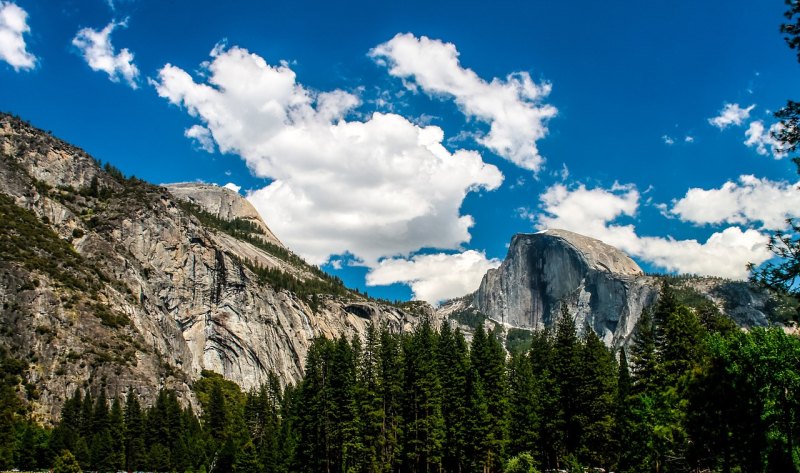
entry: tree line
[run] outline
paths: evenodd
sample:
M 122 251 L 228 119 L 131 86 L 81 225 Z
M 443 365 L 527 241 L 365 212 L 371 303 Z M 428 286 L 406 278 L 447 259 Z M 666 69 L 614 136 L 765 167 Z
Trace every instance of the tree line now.
M 622 472 L 793 472 L 800 468 L 800 445 L 797 425 L 800 400 L 800 339 L 777 328 L 740 330 L 718 311 L 688 309 L 667 286 L 657 304 L 642 315 L 627 350 L 610 351 L 591 329 L 578 330 L 571 316 L 564 310 L 553 329 L 535 332 L 529 348 L 508 354 L 498 332 L 477 327 L 469 343 L 463 334 L 446 323 L 438 330 L 426 319 L 411 333 L 399 334 L 370 326 L 363 338 L 315 339 L 308 351 L 303 381 L 283 388 L 274 374 L 266 385 L 246 393 L 214 372 L 206 372 L 193 386 L 203 414 L 181 405 L 174 391 L 161 390 L 152 406 L 143 407 L 133 389 L 122 400 L 77 392 L 63 404 L 60 420 L 51 431 L 19 422 L 11 451 L 0 457 L 1 467 L 46 468 L 57 462 L 91 471 L 294 472 L 525 472 L 559 469 L 577 473 L 594 468 Z

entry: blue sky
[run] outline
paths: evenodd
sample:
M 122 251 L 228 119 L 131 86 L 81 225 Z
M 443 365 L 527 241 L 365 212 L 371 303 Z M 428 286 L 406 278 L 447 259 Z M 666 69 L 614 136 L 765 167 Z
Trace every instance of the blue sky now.
M 593 236 L 624 249 L 647 271 L 686 272 L 744 278 L 744 263 L 766 261 L 765 237 L 800 212 L 795 169 L 769 139 L 773 111 L 800 94 L 798 63 L 778 32 L 784 6 L 781 0 L 744 1 L 572 2 L 533 1 L 485 2 L 241 2 L 116 0 L 48 1 L 0 1 L 0 109 L 16 114 L 130 173 L 155 183 L 197 180 L 239 186 L 287 246 L 374 296 L 439 300 L 473 291 L 486 269 L 500 263 L 513 233 L 561 227 Z

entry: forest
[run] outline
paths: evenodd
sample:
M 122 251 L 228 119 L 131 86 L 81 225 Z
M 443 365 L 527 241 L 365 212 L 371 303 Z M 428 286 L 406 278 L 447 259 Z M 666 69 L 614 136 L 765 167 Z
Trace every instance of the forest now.
M 0 437 L 0 467 L 32 470 L 54 467 L 56 471 L 301 472 L 481 472 L 604 471 L 631 472 L 792 472 L 800 466 L 797 419 L 800 403 L 800 339 L 779 328 L 740 330 L 710 305 L 700 310 L 687 308 L 667 285 L 657 305 L 642 315 L 628 350 L 611 351 L 589 328 L 577 329 L 571 316 L 564 311 L 552 330 L 536 331 L 530 341 L 508 354 L 498 332 L 477 327 L 469 344 L 462 333 L 445 323 L 439 330 L 427 319 L 411 333 L 399 334 L 371 326 L 364 339 L 315 339 L 308 353 L 303 381 L 283 388 L 275 375 L 262 388 L 247 392 L 213 372 L 205 372 L 193 387 L 202 407 L 202 415 L 181 404 L 174 392 L 162 390 L 152 406 L 142 406 L 134 389 L 120 400 L 78 391 L 63 404 L 60 421 L 50 430 L 25 419 L 23 407 L 12 389 L 18 367 L 4 354 Z

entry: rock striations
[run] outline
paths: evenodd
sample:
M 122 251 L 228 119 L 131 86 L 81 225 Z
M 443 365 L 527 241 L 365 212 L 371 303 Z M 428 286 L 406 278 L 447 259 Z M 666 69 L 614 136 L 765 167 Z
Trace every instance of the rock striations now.
M 0 345 L 28 364 L 27 380 L 35 397 L 36 414 L 46 421 L 57 412 L 63 400 L 78 388 L 88 388 L 93 394 L 122 395 L 131 387 L 150 401 L 161 386 L 174 387 L 185 402 L 195 402 L 190 387 L 204 369 L 216 371 L 247 389 L 260 385 L 273 370 L 285 384 L 299 379 L 312 337 L 362 334 L 370 322 L 387 325 L 394 330 L 408 330 L 416 324 L 419 314 L 433 310 L 421 304 L 406 310 L 375 301 L 351 291 L 286 250 L 247 201 L 227 189 L 197 184 L 159 187 L 125 176 L 109 165 L 104 168 L 84 152 L 8 115 L 0 115 L 0 218 Z M 234 219 L 247 220 L 257 227 L 252 234 L 237 233 L 220 224 Z M 207 212 L 194 213 L 182 200 L 189 200 Z M 203 219 L 212 214 L 216 227 Z
M 533 234 L 517 234 L 512 239 L 507 256 L 500 267 L 488 271 L 476 292 L 443 305 L 439 310 L 441 316 L 450 317 L 459 312 L 478 311 L 496 323 L 509 327 L 536 330 L 554 326 L 564 304 L 580 331 L 590 327 L 610 346 L 619 346 L 629 342 L 642 311 L 657 300 L 662 278 L 646 275 L 632 259 L 619 250 L 598 240 L 563 230 L 548 230 Z M 678 288 L 710 301 L 729 315 L 741 326 L 758 326 L 767 324 L 768 296 L 744 283 L 713 278 L 685 277 L 673 281 Z
M 540 233 L 514 235 L 506 259 L 500 267 L 487 273 L 474 297 L 474 303 L 477 309 L 497 321 L 514 327 L 538 329 L 553 325 L 560 313 L 562 304 L 566 304 L 570 313 L 575 315 L 577 327 L 591 326 L 607 344 L 614 344 L 630 334 L 642 309 L 653 302 L 657 293 L 653 285 L 635 262 L 622 252 L 598 240 L 562 230 L 550 230 Z

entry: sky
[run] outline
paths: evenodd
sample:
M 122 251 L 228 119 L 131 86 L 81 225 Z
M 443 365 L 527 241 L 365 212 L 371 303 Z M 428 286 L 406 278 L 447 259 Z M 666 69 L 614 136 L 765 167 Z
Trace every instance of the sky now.
M 501 264 L 513 234 L 559 227 L 598 238 L 627 252 L 647 272 L 688 273 L 745 279 L 747 264 L 768 261 L 767 236 L 786 227 L 785 219 L 800 216 L 797 170 L 770 135 L 780 127 L 772 114 L 790 99 L 800 99 L 799 64 L 779 33 L 785 7 L 782 0 L 559 2 L 540 0 L 485 2 L 332 2 L 88 0 L 72 1 L 0 0 L 0 110 L 19 116 L 132 175 L 157 183 L 196 181 L 228 186 L 250 200 L 279 239 L 305 259 L 375 297 L 436 302 L 474 292 L 486 271 Z

